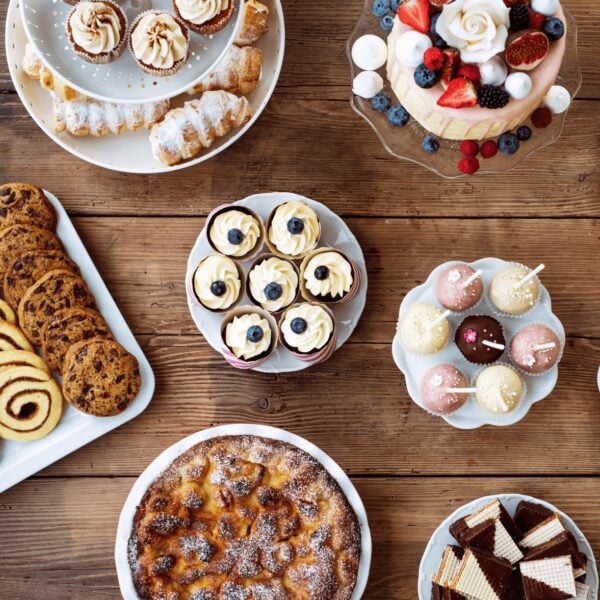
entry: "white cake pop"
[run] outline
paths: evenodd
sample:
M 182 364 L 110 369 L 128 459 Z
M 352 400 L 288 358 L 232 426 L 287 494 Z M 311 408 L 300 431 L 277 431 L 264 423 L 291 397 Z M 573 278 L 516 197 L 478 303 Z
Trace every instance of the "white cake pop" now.
M 520 72 L 510 73 L 506 79 L 504 86 L 507 93 L 513 98 L 517 100 L 521 100 L 527 97 L 531 92 L 533 84 L 530 76 L 525 73 Z
M 423 61 L 424 54 L 426 50 L 432 47 L 432 42 L 429 36 L 414 30 L 410 30 L 399 37 L 396 43 L 395 51 L 397 59 L 404 65 L 411 68 L 417 68 Z
M 546 16 L 550 16 L 556 13 L 558 9 L 559 5 L 559 0 L 532 0 L 532 9 L 536 12 L 540 13 Z
M 508 71 L 506 64 L 499 56 L 495 56 L 486 62 L 479 65 L 480 76 L 482 84 L 486 84 L 498 86 L 503 84 L 507 77 Z
M 560 114 L 566 111 L 570 105 L 571 101 L 571 96 L 568 90 L 562 86 L 554 85 L 549 90 L 543 101 L 543 105 L 548 108 L 554 114 Z
M 365 99 L 371 99 L 383 89 L 384 85 L 382 77 L 374 71 L 368 70 L 367 71 L 363 71 L 356 76 L 353 81 L 353 93 Z
M 351 53 L 353 61 L 357 67 L 363 70 L 377 70 L 385 64 L 387 60 L 387 45 L 383 39 L 375 35 L 369 34 L 359 37 L 353 44 Z

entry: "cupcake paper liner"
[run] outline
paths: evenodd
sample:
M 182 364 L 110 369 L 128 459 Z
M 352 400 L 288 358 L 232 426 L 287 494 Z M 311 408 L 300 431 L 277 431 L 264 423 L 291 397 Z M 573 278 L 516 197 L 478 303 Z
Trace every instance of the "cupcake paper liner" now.
M 561 341 L 561 337 L 556 330 L 556 329 L 549 324 L 537 321 L 533 321 L 527 323 L 516 332 L 511 338 L 506 349 L 508 358 L 509 358 L 511 366 L 517 370 L 520 374 L 526 377 L 538 377 L 546 375 L 554 369 L 557 369 L 562 359 L 564 353 L 565 343 Z M 549 369 L 540 373 L 532 373 L 525 370 L 517 364 L 511 354 L 510 350 L 514 337 L 518 334 L 520 330 L 530 325 L 538 325 L 543 326 L 551 330 L 556 335 L 559 340 L 560 344 L 559 352 L 555 364 Z
M 275 207 L 271 212 L 265 223 L 265 241 L 271 253 L 279 257 L 289 259 L 287 260 L 301 261 L 318 247 L 322 233 L 322 228 L 318 213 L 315 211 L 319 225 L 319 235 L 314 246 L 314 247 L 308 249 L 303 253 L 296 255 L 288 255 L 279 251 L 269 238 L 269 231 L 274 214 L 280 206 L 287 202 L 283 201 Z
M 519 409 L 527 394 L 527 381 L 515 366 L 507 362 L 503 362 L 497 361 L 497 362 L 484 366 L 475 373 L 471 380 L 471 387 L 476 387 L 476 381 L 480 374 L 487 368 L 498 366 L 503 366 L 509 368 L 518 375 L 521 380 L 522 388 L 522 392 L 518 401 L 513 410 L 505 413 L 494 412 L 489 410 L 480 404 L 475 394 L 472 395 L 473 400 L 480 409 L 487 415 L 491 416 L 496 420 L 500 422 L 509 420 L 510 416 Z
M 277 315 L 286 310 L 294 304 L 296 303 L 300 294 L 300 272 L 296 264 L 289 259 L 285 259 L 270 253 L 263 253 L 257 256 L 247 271 L 248 274 L 246 280 L 246 294 L 251 303 L 264 309 L 274 315 Z M 298 277 L 298 284 L 294 298 L 289 304 L 275 311 L 270 311 L 261 305 L 252 295 L 250 287 L 250 276 L 252 269 L 263 261 L 273 257 L 286 261 L 293 267 Z
M 179 11 L 176 0 L 173 0 L 173 9 L 180 20 L 192 31 L 201 35 L 210 35 L 221 31 L 230 21 L 235 10 L 235 0 L 230 0 L 229 4 L 226 10 L 222 11 L 209 20 L 200 24 L 196 24 L 184 18 Z
M 465 315 L 460 314 L 460 321 L 454 325 L 453 331 L 452 340 L 460 357 L 467 361 L 471 365 L 486 367 L 500 364 L 503 358 L 507 358 L 509 354 L 509 343 L 505 329 L 501 321 L 495 316 L 490 315 L 486 313 L 480 313 Z M 502 355 L 495 361 L 488 363 L 480 363 L 467 359 L 458 347 L 455 341 L 456 332 L 464 320 L 470 317 L 490 317 L 495 319 L 498 323 L 502 331 L 502 333 L 505 343 L 505 347 Z

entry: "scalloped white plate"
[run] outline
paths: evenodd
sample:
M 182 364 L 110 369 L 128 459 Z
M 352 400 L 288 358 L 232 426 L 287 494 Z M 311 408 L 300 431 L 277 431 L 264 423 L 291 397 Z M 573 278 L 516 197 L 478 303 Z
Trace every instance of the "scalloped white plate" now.
M 419 390 L 421 380 L 426 371 L 438 364 L 447 363 L 454 365 L 471 380 L 483 367 L 468 362 L 454 344 L 454 331 L 466 316 L 477 314 L 490 314 L 503 325 L 507 348 L 514 334 L 528 323 L 537 322 L 543 323 L 555 330 L 564 348 L 565 336 L 563 325 L 553 312 L 549 293 L 542 284 L 540 298 L 535 308 L 521 318 L 497 316 L 486 298 L 488 288 L 494 273 L 511 263 L 497 258 L 484 258 L 468 264 L 475 269 L 483 269 L 484 297 L 478 306 L 458 314 L 450 314 L 451 332 L 449 345 L 437 354 L 420 357 L 413 356 L 404 350 L 397 330 L 393 341 L 392 350 L 395 362 L 405 376 L 408 391 L 413 401 L 423 409 Z M 526 382 L 527 392 L 517 409 L 505 415 L 496 415 L 481 408 L 471 396 L 464 407 L 455 412 L 441 417 L 447 422 L 458 429 L 474 429 L 486 424 L 501 426 L 511 425 L 523 419 L 533 404 L 548 396 L 555 387 L 558 376 L 558 364 L 545 374 L 536 376 L 521 375 Z M 425 283 L 412 289 L 405 297 L 401 304 L 399 314 L 401 318 L 412 304 L 421 301 L 441 307 L 436 298 L 434 289 L 437 276 L 444 268 L 459 261 L 450 261 L 435 268 Z M 507 350 L 497 363 L 509 363 Z
M 361 554 L 355 590 L 352 595 L 352 600 L 360 600 L 366 587 L 370 569 L 372 553 L 372 541 L 365 507 L 356 489 L 342 468 L 330 457 L 318 447 L 302 437 L 278 428 L 263 425 L 243 424 L 231 424 L 203 430 L 189 436 L 165 450 L 144 470 L 135 483 L 127 498 L 121 513 L 118 524 L 115 549 L 115 559 L 119 583 L 124 600 L 137 600 L 138 596 L 135 590 L 128 561 L 127 547 L 137 506 L 148 488 L 153 482 L 178 456 L 197 443 L 219 436 L 236 435 L 253 435 L 288 442 L 316 458 L 337 482 L 357 516 L 361 531 Z
M 598 573 L 595 558 L 591 545 L 572 519 L 553 505 L 549 503 L 530 496 L 516 493 L 508 493 L 483 497 L 473 501 L 459 508 L 443 521 L 433 534 L 424 552 L 419 568 L 418 591 L 419 600 L 431 600 L 431 578 L 439 566 L 445 545 L 457 543 L 449 531 L 450 525 L 460 518 L 464 517 L 497 498 L 503 503 L 509 514 L 513 515 L 519 502 L 524 500 L 538 503 L 559 514 L 565 527 L 574 535 L 580 548 L 587 556 L 588 560 L 586 582 L 591 588 L 591 597 L 587 600 L 598 600 Z

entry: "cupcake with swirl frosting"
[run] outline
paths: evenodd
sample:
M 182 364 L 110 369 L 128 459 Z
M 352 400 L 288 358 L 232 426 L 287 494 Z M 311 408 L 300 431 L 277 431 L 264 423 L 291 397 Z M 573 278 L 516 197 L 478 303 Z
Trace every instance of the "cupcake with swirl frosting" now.
M 226 205 L 216 209 L 208 218 L 207 229 L 207 235 L 209 243 L 216 251 L 239 260 L 245 260 L 254 257 L 263 248 L 264 234 L 264 226 L 261 218 L 253 211 L 245 207 L 234 205 Z
M 281 317 L 279 326 L 282 343 L 300 360 L 305 362 L 318 363 L 325 361 L 332 355 L 336 347 L 336 328 L 334 315 L 327 307 L 316 303 L 305 302 L 293 305 L 285 311 Z
M 140 14 L 132 24 L 130 35 L 130 50 L 137 64 L 143 71 L 152 76 L 169 76 L 178 72 L 187 61 L 189 53 L 189 32 L 186 26 L 175 17 L 167 12 L 156 10 L 148 10 Z
M 188 283 L 188 291 L 190 295 L 201 307 L 214 312 L 223 312 L 232 308 L 240 301 L 243 296 L 245 279 L 243 270 L 231 258 L 218 254 L 211 254 L 202 260 L 198 265 L 191 279 Z
M 266 311 L 257 307 L 244 306 L 233 309 L 226 314 L 221 326 L 221 335 L 223 343 L 223 355 L 229 364 L 239 369 L 253 369 L 268 359 L 275 349 L 278 341 L 278 331 L 276 322 L 272 316 Z
M 234 0 L 173 0 L 173 6 L 176 13 L 183 22 L 193 31 L 200 34 L 207 35 L 216 33 L 224 28 L 230 22 L 235 7 Z
M 300 259 L 316 248 L 321 236 L 321 226 L 317 213 L 309 206 L 303 202 L 293 200 L 283 203 L 277 206 L 268 219 L 267 228 L 267 243 L 271 251 L 278 256 L 294 259 Z
M 301 290 L 303 297 L 310 301 L 330 303 L 338 303 L 345 302 L 354 297 L 360 286 L 360 271 L 356 265 L 338 250 L 331 248 L 321 248 L 306 256 L 301 265 Z
M 86 61 L 93 64 L 106 64 L 115 60 L 120 57 L 126 45 L 128 28 L 126 15 L 120 7 L 111 0 L 83 0 L 78 3 L 70 13 L 67 19 L 67 36 L 75 52 Z
M 299 291 L 299 275 L 298 268 L 290 261 L 271 254 L 265 254 L 258 257 L 248 272 L 247 290 L 250 300 L 255 304 L 272 313 L 280 312 L 296 301 Z

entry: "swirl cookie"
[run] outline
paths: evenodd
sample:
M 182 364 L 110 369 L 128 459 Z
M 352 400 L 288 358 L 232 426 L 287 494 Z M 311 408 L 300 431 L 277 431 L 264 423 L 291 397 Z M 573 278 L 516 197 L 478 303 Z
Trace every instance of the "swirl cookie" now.
M 52 230 L 56 227 L 57 219 L 55 210 L 41 188 L 30 184 L 22 183 L 8 183 L 0 186 L 0 231 L 18 224 L 27 224 Z
M 360 281 L 359 272 L 355 265 L 340 252 L 334 249 L 320 248 L 305 258 L 301 266 L 301 288 L 304 297 L 311 301 L 331 303 L 349 301 L 358 291 Z
M 208 240 L 212 247 L 218 252 L 237 259 L 246 259 L 255 256 L 263 244 L 264 236 L 264 227 L 260 218 L 252 211 L 244 207 L 232 206 L 226 206 L 215 211 L 209 219 L 208 226 Z
M 241 268 L 229 257 L 219 254 L 213 254 L 208 256 L 200 262 L 194 273 L 191 284 L 193 295 L 202 307 L 217 313 L 229 309 L 238 303 L 243 295 L 244 279 L 244 274 Z
M 31 367 L 39 370 L 51 375 L 50 369 L 44 360 L 38 355 L 33 352 L 25 350 L 5 350 L 0 352 L 0 371 L 15 367 Z
M 48 364 L 55 371 L 62 372 L 66 353 L 71 346 L 78 342 L 92 338 L 113 339 L 112 335 L 103 317 L 95 310 L 85 308 L 75 307 L 56 311 L 53 315 L 43 326 L 40 333 L 42 350 Z
M 45 274 L 50 271 L 60 269 L 79 274 L 79 270 L 76 264 L 61 250 L 33 250 L 21 254 L 10 263 L 5 275 L 3 288 L 5 297 L 12 307 L 17 308 L 21 299 L 27 290 L 31 286 Z
M 316 212 L 305 203 L 298 201 L 288 201 L 276 207 L 268 220 L 267 231 L 267 243 L 274 254 L 295 259 L 303 258 L 307 254 L 316 248 L 321 236 L 321 226 Z
M 79 342 L 70 347 L 65 357 L 63 373 L 63 389 L 66 400 L 81 412 L 95 416 L 105 417 L 117 415 L 124 411 L 138 394 L 141 384 L 138 360 L 115 341 L 96 338 Z
M 273 255 L 263 255 L 257 259 L 250 269 L 248 277 L 248 295 L 254 303 L 271 312 L 278 312 L 290 306 L 297 299 L 299 287 L 299 276 L 297 267 L 291 262 Z
M 16 316 L 13 310 L 9 304 L 3 300 L 0 300 L 0 320 L 6 321 L 10 323 L 16 323 Z
M 173 0 L 173 6 L 177 15 L 192 31 L 204 35 L 208 35 L 216 33 L 224 28 L 230 21 L 234 11 L 235 5 L 233 0 Z
M 18 309 L 19 321 L 27 337 L 34 343 L 39 345 L 41 341 L 41 330 L 44 325 L 58 310 L 76 307 L 95 309 L 96 305 L 94 298 L 82 278 L 66 270 L 54 270 L 49 272 L 28 289 L 21 300 Z
M 10 350 L 25 350 L 33 353 L 33 347 L 21 329 L 14 324 L 0 320 L 0 352 Z

